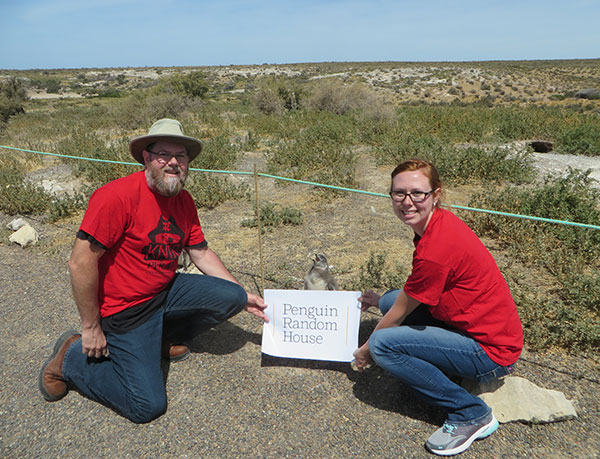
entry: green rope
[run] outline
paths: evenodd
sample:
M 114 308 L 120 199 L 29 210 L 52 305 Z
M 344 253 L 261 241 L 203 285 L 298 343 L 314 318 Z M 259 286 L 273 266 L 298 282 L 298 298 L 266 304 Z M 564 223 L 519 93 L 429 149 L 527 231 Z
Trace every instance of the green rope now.
M 599 225 L 586 224 L 561 220 L 532 216 L 511 213 L 456 205 L 446 205 L 455 209 L 464 210 L 503 216 L 544 222 L 557 224 L 561 224 L 591 229 L 600 229 Z M 258 176 L 308 185 L 336 190 L 358 193 L 380 197 L 388 197 L 387 194 L 378 193 L 362 190 L 336 186 L 278 176 L 264 173 L 257 173 Z M 24 149 L 0 145 L 0 148 L 44 155 L 74 159 L 125 165 L 131 165 L 141 167 L 139 163 L 117 161 L 52 153 Z M 242 171 L 234 171 L 190 168 L 191 171 L 210 173 L 234 174 L 243 175 L 254 175 L 254 172 Z

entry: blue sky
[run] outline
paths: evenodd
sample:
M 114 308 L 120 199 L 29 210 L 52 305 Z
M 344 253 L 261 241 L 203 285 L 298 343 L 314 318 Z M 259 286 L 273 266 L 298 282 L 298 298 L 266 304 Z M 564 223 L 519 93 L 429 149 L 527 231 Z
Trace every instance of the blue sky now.
M 592 58 L 600 57 L 600 0 L 545 1 L 487 0 L 448 1 L 434 0 L 210 0 L 0 0 L 0 69 L 163 66 L 187 66 L 340 61 L 455 61 Z

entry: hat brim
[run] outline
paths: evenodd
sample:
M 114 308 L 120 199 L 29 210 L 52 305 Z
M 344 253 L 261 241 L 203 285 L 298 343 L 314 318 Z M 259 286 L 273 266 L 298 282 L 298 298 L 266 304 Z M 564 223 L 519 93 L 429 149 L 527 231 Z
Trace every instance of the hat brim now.
M 143 165 L 144 163 L 142 152 L 150 144 L 162 141 L 174 143 L 183 145 L 186 149 L 190 161 L 196 158 L 202 149 L 202 143 L 198 140 L 194 138 L 180 135 L 171 135 L 157 134 L 155 135 L 146 135 L 135 138 L 131 141 L 129 146 L 130 152 L 134 159 Z

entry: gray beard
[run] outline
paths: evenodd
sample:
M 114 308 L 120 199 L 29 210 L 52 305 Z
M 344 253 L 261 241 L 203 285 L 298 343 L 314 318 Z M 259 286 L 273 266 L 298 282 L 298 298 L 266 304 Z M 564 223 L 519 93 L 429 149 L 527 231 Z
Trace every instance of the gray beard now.
M 148 186 L 153 190 L 166 197 L 171 197 L 175 196 L 183 189 L 187 176 L 180 169 L 180 175 L 176 177 L 171 177 L 165 178 L 165 175 L 161 176 L 160 173 L 147 168 L 145 171 L 145 175 Z

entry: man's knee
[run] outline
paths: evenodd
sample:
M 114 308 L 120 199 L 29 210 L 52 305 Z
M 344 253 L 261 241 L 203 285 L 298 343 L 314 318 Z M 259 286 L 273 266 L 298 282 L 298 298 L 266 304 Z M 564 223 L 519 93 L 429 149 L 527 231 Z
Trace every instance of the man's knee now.
M 163 397 L 157 396 L 145 398 L 146 399 L 137 398 L 133 401 L 128 412 L 124 412 L 123 415 L 133 422 L 136 423 L 147 423 L 159 417 L 166 412 L 167 405 L 166 396 Z
M 246 306 L 248 299 L 246 291 L 240 286 L 234 283 L 230 288 L 222 292 L 223 296 L 223 304 L 229 308 L 228 318 L 238 313 Z

